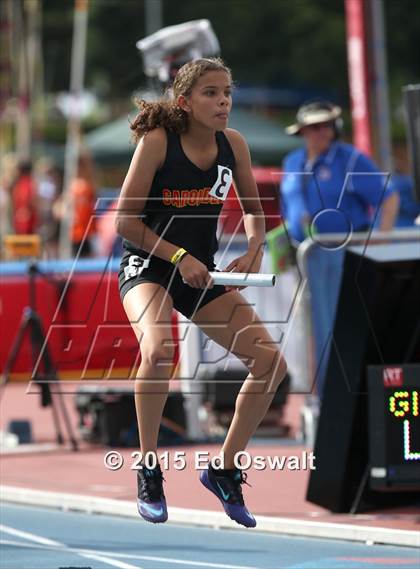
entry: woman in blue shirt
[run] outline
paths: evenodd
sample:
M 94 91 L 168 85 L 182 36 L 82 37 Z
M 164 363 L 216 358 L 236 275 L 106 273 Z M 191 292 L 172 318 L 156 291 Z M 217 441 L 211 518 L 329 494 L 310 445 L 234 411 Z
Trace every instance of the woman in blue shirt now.
M 340 285 L 344 254 L 344 246 L 353 232 L 369 230 L 380 211 L 380 230 L 390 230 L 393 226 L 398 210 L 398 195 L 389 183 L 389 174 L 379 172 L 372 160 L 353 146 L 339 140 L 342 124 L 340 107 L 323 100 L 304 104 L 298 111 L 295 123 L 286 129 L 287 134 L 303 136 L 305 145 L 287 155 L 283 165 L 284 174 L 281 183 L 283 214 L 288 223 L 289 231 L 294 240 L 301 242 L 309 235 L 316 235 L 317 244 L 312 250 L 308 259 L 308 275 L 312 301 L 312 315 L 315 339 L 315 348 L 317 364 L 316 380 L 318 394 L 322 396 L 326 366 L 329 356 L 329 347 Z M 323 233 L 343 233 L 343 240 L 334 244 L 322 243 Z

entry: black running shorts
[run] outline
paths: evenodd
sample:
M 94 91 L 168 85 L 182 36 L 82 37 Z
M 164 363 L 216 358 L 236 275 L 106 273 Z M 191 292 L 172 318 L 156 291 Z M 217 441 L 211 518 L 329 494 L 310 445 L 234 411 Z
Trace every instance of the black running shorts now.
M 120 297 L 122 302 L 125 295 L 130 289 L 143 282 L 150 282 L 159 284 L 166 289 L 173 299 L 174 308 L 188 318 L 205 305 L 227 292 L 224 286 L 220 285 L 215 285 L 210 289 L 198 289 L 191 287 L 183 282 L 180 274 L 177 268 L 169 262 L 154 256 L 149 259 L 141 257 L 130 251 L 126 250 L 123 255 L 121 261 L 118 276 Z M 215 264 L 212 262 L 207 264 L 208 269 L 211 271 L 215 270 Z

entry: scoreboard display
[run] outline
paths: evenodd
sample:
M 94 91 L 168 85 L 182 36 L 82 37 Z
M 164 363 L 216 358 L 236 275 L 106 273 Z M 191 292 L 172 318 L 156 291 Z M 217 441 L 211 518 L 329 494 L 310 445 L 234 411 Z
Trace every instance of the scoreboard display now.
M 374 490 L 386 491 L 405 490 L 420 490 L 420 364 L 395 366 L 368 366 L 369 427 L 369 451 L 370 487 Z
M 317 468 L 310 472 L 306 500 L 338 513 L 403 506 L 420 502 L 420 330 L 418 317 L 420 309 L 420 269 L 419 242 L 413 236 L 413 241 L 406 243 L 390 243 L 347 247 L 345 254 L 342 280 L 333 333 L 334 345 L 329 358 L 314 450 Z

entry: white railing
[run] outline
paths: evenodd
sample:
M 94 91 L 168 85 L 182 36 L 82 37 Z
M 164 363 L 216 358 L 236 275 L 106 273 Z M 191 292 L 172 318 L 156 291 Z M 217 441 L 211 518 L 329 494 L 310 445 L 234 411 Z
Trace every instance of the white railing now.
M 311 252 L 315 246 L 323 245 L 327 249 L 326 245 L 331 245 L 343 243 L 343 233 L 329 233 L 306 238 L 297 248 L 297 262 L 303 287 L 302 294 L 304 321 L 304 331 L 306 360 L 308 364 L 305 369 L 305 373 L 306 377 L 302 379 L 307 388 L 308 394 L 313 385 L 315 377 L 315 358 L 313 354 L 312 329 L 313 331 L 310 288 L 308 284 L 308 259 Z M 384 244 L 408 242 L 419 242 L 419 258 L 420 256 L 420 228 L 415 226 L 411 229 L 395 229 L 391 231 L 357 232 L 353 233 L 346 241 L 345 247 L 356 245 L 364 245 L 365 250 L 379 244 Z M 315 237 L 319 237 L 322 241 L 318 242 Z

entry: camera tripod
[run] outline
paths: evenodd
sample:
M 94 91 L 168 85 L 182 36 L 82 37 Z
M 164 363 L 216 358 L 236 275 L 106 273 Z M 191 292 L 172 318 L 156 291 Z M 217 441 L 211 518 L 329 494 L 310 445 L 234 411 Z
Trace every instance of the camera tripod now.
M 30 262 L 28 267 L 29 283 L 29 306 L 24 308 L 18 331 L 5 365 L 1 388 L 1 396 L 10 378 L 10 374 L 13 368 L 25 338 L 26 332 L 29 331 L 32 357 L 32 370 L 31 381 L 38 385 L 40 389 L 41 403 L 43 407 L 51 406 L 52 413 L 56 434 L 56 440 L 59 445 L 65 444 L 62 432 L 60 418 L 60 412 L 73 450 L 78 450 L 78 445 L 74 435 L 60 387 L 58 374 L 49 351 L 40 316 L 36 310 L 36 276 L 39 275 L 62 291 L 62 284 L 44 273 L 39 269 L 36 262 Z M 55 387 L 51 392 L 51 385 Z

